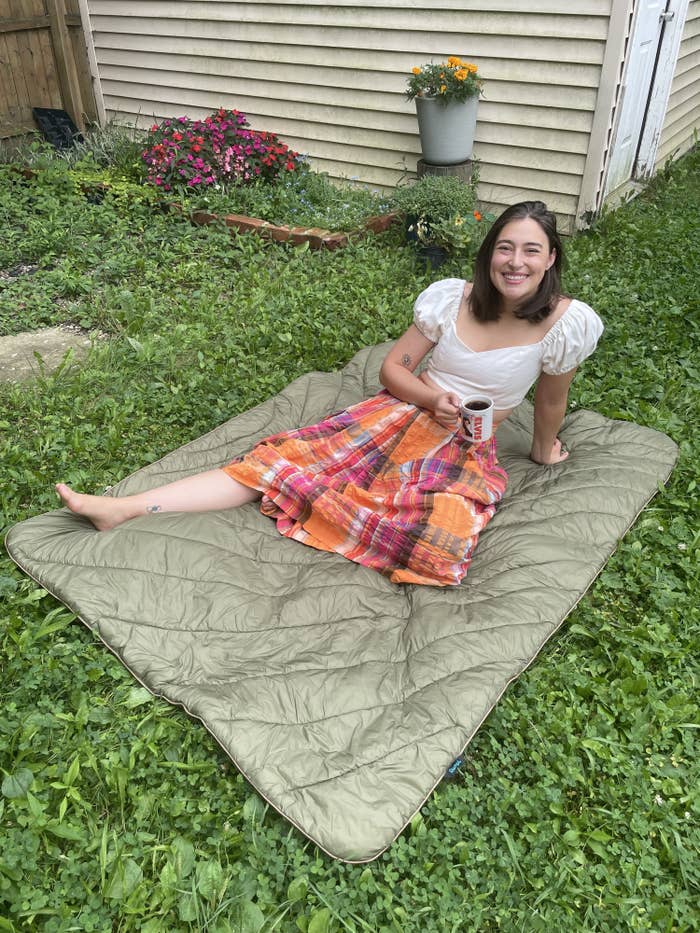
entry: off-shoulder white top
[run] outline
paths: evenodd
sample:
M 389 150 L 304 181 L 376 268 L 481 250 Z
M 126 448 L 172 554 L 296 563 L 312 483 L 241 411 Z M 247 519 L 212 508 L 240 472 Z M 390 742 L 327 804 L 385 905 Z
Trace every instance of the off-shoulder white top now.
M 594 351 L 604 327 L 597 314 L 584 302 L 574 299 L 563 314 L 537 343 L 475 352 L 461 341 L 457 334 L 455 325 L 466 283 L 461 279 L 445 279 L 433 283 L 418 296 L 414 308 L 414 323 L 424 336 L 436 344 L 426 368 L 426 373 L 435 383 L 446 391 L 454 392 L 462 399 L 470 395 L 484 395 L 493 399 L 496 410 L 512 409 L 521 402 L 541 372 L 558 375 L 572 370 Z

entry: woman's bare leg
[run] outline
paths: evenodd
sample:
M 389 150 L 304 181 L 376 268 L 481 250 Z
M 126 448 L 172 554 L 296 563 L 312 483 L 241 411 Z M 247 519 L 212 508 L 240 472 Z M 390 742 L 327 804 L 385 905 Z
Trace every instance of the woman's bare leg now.
M 182 479 L 137 495 L 122 497 L 98 496 L 77 493 L 65 484 L 57 484 L 56 489 L 64 504 L 74 513 L 87 517 L 98 530 L 107 530 L 140 515 L 161 512 L 199 512 L 233 508 L 260 498 L 261 493 L 238 482 L 219 468 Z

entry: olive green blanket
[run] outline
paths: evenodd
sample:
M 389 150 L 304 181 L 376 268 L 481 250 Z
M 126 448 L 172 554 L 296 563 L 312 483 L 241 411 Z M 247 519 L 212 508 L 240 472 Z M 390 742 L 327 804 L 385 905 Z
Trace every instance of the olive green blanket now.
M 147 516 L 100 534 L 86 521 L 62 509 L 24 521 L 9 532 L 5 545 L 17 564 L 76 613 L 148 689 L 200 719 L 245 776 L 267 801 L 330 855 L 349 861 L 371 860 L 382 852 L 415 814 L 508 686 L 530 663 L 586 591 L 634 519 L 669 474 L 678 453 L 673 441 L 655 431 L 581 410 L 568 416 L 561 434 L 572 455 L 557 467 L 539 467 L 528 460 L 532 411 L 525 402 L 498 432 L 499 456 L 511 478 L 505 499 L 480 540 L 467 579 L 456 588 L 396 586 L 374 571 L 283 538 L 254 505 L 223 512 Z M 277 396 L 127 478 L 114 488 L 116 495 L 134 492 L 224 463 L 270 433 L 313 422 L 376 391 L 385 345 L 360 352 L 341 373 L 313 373 L 294 382 Z

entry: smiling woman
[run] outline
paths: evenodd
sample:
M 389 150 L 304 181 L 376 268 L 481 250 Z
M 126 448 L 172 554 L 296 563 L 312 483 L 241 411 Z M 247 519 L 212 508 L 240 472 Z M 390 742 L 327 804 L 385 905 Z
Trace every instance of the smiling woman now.
M 476 260 L 474 287 L 458 278 L 433 283 L 415 302 L 414 322 L 387 354 L 379 376 L 386 390 L 314 425 L 267 437 L 228 465 L 132 496 L 120 498 L 84 496 L 59 483 L 57 491 L 70 510 L 89 518 L 99 530 L 111 529 L 139 515 L 178 511 L 203 511 L 233 508 L 261 498 L 261 512 L 275 519 L 279 533 L 321 550 L 332 551 L 386 574 L 392 582 L 443 586 L 459 584 L 467 572 L 479 534 L 494 515 L 508 478 L 496 459 L 495 435 L 476 441 L 460 422 L 460 406 L 467 396 L 487 398 L 497 424 L 504 420 L 537 380 L 532 459 L 541 464 L 557 464 L 568 457 L 556 436 L 565 412 L 569 386 L 579 363 L 593 351 L 603 326 L 590 307 L 560 295 L 561 248 L 554 217 L 541 202 L 527 202 L 506 210 L 486 237 Z M 433 350 L 424 374 L 416 375 L 416 367 Z

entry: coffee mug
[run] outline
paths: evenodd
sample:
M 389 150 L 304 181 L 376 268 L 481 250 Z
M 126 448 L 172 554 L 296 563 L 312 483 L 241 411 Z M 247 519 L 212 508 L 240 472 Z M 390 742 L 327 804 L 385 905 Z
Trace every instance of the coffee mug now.
M 494 432 L 493 424 L 494 404 L 492 399 L 484 396 L 470 396 L 464 399 L 460 407 L 460 413 L 466 438 L 474 443 L 481 443 L 491 438 Z

